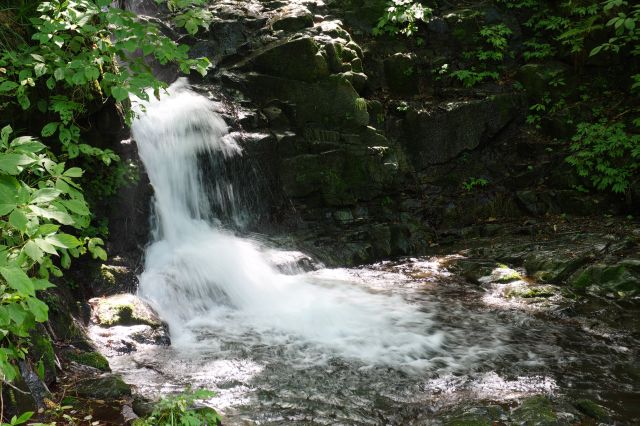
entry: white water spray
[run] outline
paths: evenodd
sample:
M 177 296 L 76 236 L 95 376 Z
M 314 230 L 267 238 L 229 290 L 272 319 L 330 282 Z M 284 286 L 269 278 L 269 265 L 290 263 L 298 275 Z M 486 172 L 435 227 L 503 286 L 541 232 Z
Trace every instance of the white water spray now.
M 367 364 L 428 366 L 431 358 L 441 353 L 442 334 L 430 331 L 432 323 L 429 317 L 398 297 L 370 293 L 349 282 L 333 279 L 320 279 L 306 274 L 282 275 L 270 264 L 266 250 L 254 241 L 236 236 L 222 227 L 213 215 L 214 208 L 242 212 L 242 204 L 235 195 L 233 184 L 212 170 L 205 177 L 198 166 L 198 159 L 207 155 L 214 165 L 242 153 L 237 144 L 227 136 L 227 127 L 216 113 L 212 102 L 190 90 L 186 82 L 177 82 L 169 90 L 169 96 L 143 104 L 146 112 L 133 123 L 132 130 L 155 193 L 155 211 L 157 218 L 153 241 L 146 251 L 145 271 L 140 277 L 139 294 L 152 303 L 169 326 L 175 346 L 206 345 L 223 349 L 224 344 L 269 345 L 285 348 L 287 354 L 314 362 L 336 356 L 359 360 Z M 207 191 L 205 186 L 213 179 L 216 191 Z

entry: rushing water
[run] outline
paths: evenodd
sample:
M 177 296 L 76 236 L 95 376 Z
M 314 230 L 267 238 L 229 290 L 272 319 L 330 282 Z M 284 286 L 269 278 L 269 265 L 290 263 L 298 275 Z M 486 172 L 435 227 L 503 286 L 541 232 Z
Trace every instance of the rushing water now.
M 273 250 L 233 232 L 245 223 L 245 200 L 233 181 L 212 167 L 205 176 L 198 165 L 204 155 L 214 167 L 242 153 L 237 143 L 228 136 L 225 124 L 214 112 L 216 106 L 180 81 L 170 89 L 171 95 L 144 105 L 145 114 L 135 121 L 132 130 L 155 193 L 155 229 L 138 290 L 170 325 L 172 347 L 141 346 L 137 353 L 112 359 L 112 366 L 149 395 L 190 385 L 203 386 L 219 391 L 212 404 L 224 411 L 228 422 L 398 424 L 431 422 L 438 411 L 462 401 L 506 401 L 532 394 L 568 394 L 598 399 L 627 418 L 638 416 L 625 401 L 638 401 L 638 368 L 633 364 L 637 351 L 632 340 L 599 337 L 570 322 L 551 323 L 528 312 L 488 303 L 485 295 L 453 278 L 438 259 L 413 259 L 400 264 L 382 264 L 360 269 L 283 273 L 275 265 Z

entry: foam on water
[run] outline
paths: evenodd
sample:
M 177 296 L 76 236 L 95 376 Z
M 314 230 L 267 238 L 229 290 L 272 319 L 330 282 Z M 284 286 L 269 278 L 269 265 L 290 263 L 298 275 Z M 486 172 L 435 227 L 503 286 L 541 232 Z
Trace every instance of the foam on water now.
M 423 365 L 440 352 L 445 336 L 434 329 L 430 315 L 417 309 L 399 297 L 372 293 L 355 284 L 335 279 L 321 279 L 306 274 L 285 275 L 276 270 L 266 255 L 270 250 L 249 239 L 239 237 L 220 225 L 213 213 L 217 209 L 242 212 L 243 200 L 238 199 L 234 185 L 213 169 L 205 176 L 198 166 L 198 159 L 207 156 L 214 159 L 213 165 L 242 153 L 238 144 L 228 137 L 226 123 L 214 112 L 216 104 L 193 92 L 183 80 L 171 86 L 169 95 L 142 105 L 144 112 L 133 124 L 132 130 L 155 193 L 156 227 L 153 240 L 146 252 L 145 269 L 140 278 L 139 294 L 150 301 L 170 327 L 173 343 L 179 346 L 215 345 L 214 341 L 243 341 L 288 347 L 302 358 L 314 352 L 313 363 L 333 355 L 359 360 L 367 364 Z M 212 179 L 219 191 L 207 191 L 205 187 Z

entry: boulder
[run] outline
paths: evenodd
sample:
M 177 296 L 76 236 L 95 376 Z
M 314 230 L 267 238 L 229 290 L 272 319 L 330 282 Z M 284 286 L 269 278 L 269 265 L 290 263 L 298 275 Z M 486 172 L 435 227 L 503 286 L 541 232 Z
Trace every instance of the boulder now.
M 314 22 L 313 15 L 307 8 L 299 5 L 289 5 L 275 11 L 275 15 L 270 20 L 271 27 L 275 30 L 281 30 L 291 32 L 301 30 L 305 28 L 312 27 Z
M 148 304 L 138 297 L 131 294 L 121 294 L 103 298 L 96 298 L 89 300 L 89 304 L 92 306 L 94 323 L 104 327 L 118 326 L 147 325 L 154 328 L 159 328 L 164 326 L 163 322 Z
M 635 295 L 640 293 L 640 259 L 635 259 L 630 258 L 612 263 L 599 263 L 593 264 L 575 274 L 570 278 L 569 283 L 572 287 L 580 289 L 587 289 L 598 292 L 607 292 L 615 296 Z
M 131 387 L 120 378 L 118 375 L 109 374 L 98 377 L 89 378 L 78 382 L 75 388 L 76 394 L 81 397 L 87 398 L 107 400 L 112 399 L 118 399 L 131 396 Z

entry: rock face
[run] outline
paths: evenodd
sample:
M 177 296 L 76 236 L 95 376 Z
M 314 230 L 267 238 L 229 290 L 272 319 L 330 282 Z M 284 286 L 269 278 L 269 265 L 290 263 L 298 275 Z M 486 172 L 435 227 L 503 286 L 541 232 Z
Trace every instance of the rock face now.
M 238 187 L 255 187 L 250 197 L 260 206 L 248 231 L 292 235 L 297 246 L 328 264 L 356 264 L 392 256 L 424 253 L 437 239 L 437 232 L 484 221 L 567 213 L 581 216 L 603 210 L 615 212 L 615 204 L 607 197 L 583 194 L 575 190 L 584 182 L 565 164 L 562 148 L 521 127 L 526 110 L 526 94 L 507 82 L 486 83 L 469 90 L 442 72 L 443 68 L 461 69 L 459 52 L 471 49 L 471 40 L 479 25 L 503 22 L 512 30 L 515 44 L 522 33 L 517 18 L 509 12 L 483 4 L 471 5 L 452 2 L 440 6 L 430 24 L 419 27 L 424 36 L 423 44 L 411 39 L 371 36 L 371 29 L 387 7 L 384 0 L 266 2 L 255 0 L 228 0 L 207 5 L 214 18 L 208 28 L 188 37 L 180 29 L 169 29 L 192 45 L 191 54 L 209 56 L 215 68 L 203 79 L 191 78 L 195 89 L 219 102 L 222 114 L 246 152 L 238 167 L 247 182 L 238 182 Z M 522 67 L 516 77 L 529 95 L 545 85 L 554 75 L 537 66 Z M 127 244 L 128 222 L 115 218 L 124 225 L 111 245 L 116 251 L 133 251 L 137 244 Z M 129 195 L 148 196 L 148 186 L 140 185 Z M 134 229 L 147 232 L 142 220 L 133 220 Z M 129 2 L 146 12 L 150 2 Z M 137 209 L 146 221 L 149 210 Z M 569 270 L 557 272 L 568 278 Z
M 409 157 L 418 170 L 426 168 L 431 165 L 445 163 L 452 160 L 465 151 L 472 151 L 493 138 L 521 115 L 523 100 L 521 96 L 516 94 L 498 94 L 479 100 L 446 103 L 438 106 L 435 110 L 411 110 L 407 115 L 405 121 L 405 130 Z

